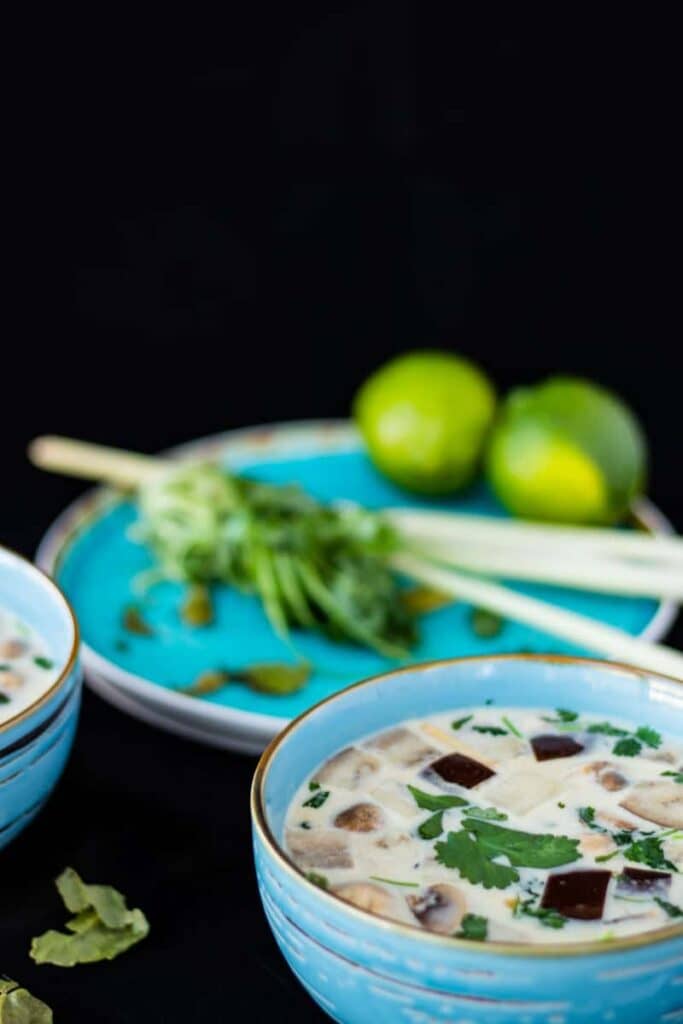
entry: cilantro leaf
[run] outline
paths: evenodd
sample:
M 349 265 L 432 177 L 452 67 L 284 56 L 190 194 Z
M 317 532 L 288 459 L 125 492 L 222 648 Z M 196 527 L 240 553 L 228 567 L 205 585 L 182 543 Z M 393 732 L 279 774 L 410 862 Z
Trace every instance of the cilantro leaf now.
M 429 840 L 439 837 L 443 831 L 443 824 L 442 822 L 444 811 L 442 810 L 436 812 L 424 821 L 418 828 L 418 833 L 422 839 Z
M 457 932 L 455 937 L 479 941 L 486 940 L 488 932 L 488 921 L 486 917 L 470 913 L 466 913 L 461 922 L 461 930 Z
M 556 910 L 552 908 L 545 908 L 534 906 L 533 900 L 529 900 L 517 904 L 515 908 L 515 916 L 523 915 L 533 917 L 539 920 L 541 924 L 547 927 L 558 929 L 563 928 L 567 922 L 567 918 L 562 915 Z
M 306 873 L 306 878 L 313 884 L 323 889 L 327 889 L 329 885 L 328 879 L 323 875 L 313 872 Z
M 634 842 L 622 851 L 625 858 L 631 861 L 645 864 L 649 867 L 657 869 L 663 867 L 675 872 L 679 871 L 677 867 L 664 856 L 661 837 L 650 836 Z
M 587 727 L 587 732 L 594 734 L 600 734 L 610 736 L 624 737 L 628 735 L 628 731 L 614 726 L 607 722 L 600 723 L 594 723 Z
M 303 803 L 302 806 L 316 809 L 320 807 L 325 803 L 331 792 L 319 789 L 314 792 L 312 796 Z
M 474 818 L 465 818 L 462 823 L 464 829 L 475 834 L 478 842 L 484 852 L 492 857 L 506 855 L 512 865 L 523 867 L 550 868 L 573 862 L 579 859 L 581 855 L 578 850 L 579 840 L 548 834 L 533 834 L 511 829 Z
M 508 815 L 493 808 L 482 808 L 474 806 L 469 806 L 466 810 L 466 815 L 484 820 L 504 821 L 508 819 Z
M 558 722 L 567 723 L 575 722 L 579 716 L 577 712 L 562 708 L 555 708 L 557 718 L 554 718 L 544 716 L 542 720 L 552 723 Z
M 501 720 L 510 732 L 518 738 L 522 739 L 523 735 L 510 719 L 506 716 L 502 716 Z
M 468 802 L 467 800 L 457 796 L 447 795 L 438 795 L 425 792 L 409 784 L 408 788 L 416 802 L 417 806 L 424 810 L 437 811 L 466 806 Z
M 683 909 L 658 897 L 655 897 L 655 902 L 666 912 L 669 917 L 676 918 L 683 917 Z
M 508 730 L 494 726 L 472 726 L 473 731 L 484 734 L 489 734 L 495 736 L 499 736 L 508 735 Z
M 659 774 L 665 777 L 672 777 L 677 784 L 683 784 L 683 772 L 677 771 L 665 771 Z
M 635 733 L 636 738 L 649 747 L 656 749 L 662 744 L 662 738 L 659 732 L 647 726 L 642 726 L 637 729 Z
M 451 728 L 456 731 L 461 728 L 475 716 L 471 714 L 456 720 L 451 723 Z
M 519 880 L 519 874 L 514 868 L 494 862 L 487 856 L 482 847 L 466 830 L 456 832 L 449 832 L 446 840 L 435 844 L 436 860 L 446 867 L 458 870 L 461 876 L 473 884 L 481 884 L 487 889 L 496 888 L 503 889 L 508 887 L 511 883 Z
M 618 756 L 624 756 L 633 757 L 642 752 L 642 745 L 640 741 L 634 737 L 628 737 L 617 740 L 613 748 L 613 753 Z

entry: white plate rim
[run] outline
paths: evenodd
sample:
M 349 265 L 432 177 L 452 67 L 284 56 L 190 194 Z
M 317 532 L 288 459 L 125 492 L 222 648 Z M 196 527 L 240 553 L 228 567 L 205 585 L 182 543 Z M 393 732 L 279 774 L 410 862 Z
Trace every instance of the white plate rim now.
M 150 680 L 121 668 L 83 642 L 82 657 L 87 681 L 95 677 L 135 698 L 138 707 L 141 701 L 150 714 L 175 712 L 183 722 L 195 721 L 199 730 L 203 723 L 225 729 L 237 728 L 238 733 L 256 744 L 265 743 L 283 729 L 291 720 L 287 717 L 266 715 L 202 701 L 164 688 Z M 207 457 L 219 452 L 223 455 L 227 452 L 235 461 L 268 451 L 269 458 L 277 458 L 279 447 L 288 459 L 294 451 L 319 450 L 322 444 L 331 451 L 356 450 L 360 443 L 359 434 L 348 420 L 322 419 L 263 424 L 205 436 L 164 451 L 159 455 L 184 458 L 196 456 L 198 452 Z M 102 486 L 89 490 L 67 506 L 47 529 L 38 546 L 35 557 L 36 565 L 52 576 L 64 551 L 77 534 L 80 526 L 86 525 L 102 504 L 111 499 L 113 493 Z M 672 625 L 678 611 L 677 604 L 669 599 L 659 603 L 657 610 L 639 637 L 654 642 L 662 638 Z M 671 534 L 675 531 L 666 516 L 647 498 L 641 498 L 634 504 L 634 513 L 652 532 Z M 103 699 L 111 699 L 111 693 L 102 692 Z M 274 450 L 267 447 L 274 443 Z

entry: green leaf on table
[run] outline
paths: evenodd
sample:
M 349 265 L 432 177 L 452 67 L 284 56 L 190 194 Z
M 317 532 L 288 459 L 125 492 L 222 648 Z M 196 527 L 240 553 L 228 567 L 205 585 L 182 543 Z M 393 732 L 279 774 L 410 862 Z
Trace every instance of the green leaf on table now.
M 495 888 L 503 889 L 519 879 L 519 874 L 514 868 L 504 864 L 496 863 L 489 858 L 479 842 L 466 831 L 449 832 L 446 840 L 435 844 L 436 860 L 446 867 L 458 870 L 461 876 L 473 884 L 482 884 L 486 889 Z
M 463 807 L 467 805 L 468 801 L 458 796 L 450 795 L 438 795 L 422 791 L 416 787 L 408 784 L 408 788 L 412 795 L 418 807 L 425 810 L 434 811 L 441 811 L 453 808 Z
M 69 934 L 51 930 L 32 940 L 30 955 L 39 964 L 47 963 L 67 967 L 77 964 L 112 959 L 146 937 L 149 931 L 149 923 L 140 909 L 128 910 L 125 899 L 120 892 L 109 886 L 86 884 L 73 869 L 67 868 L 56 881 L 57 888 L 67 909 L 74 915 L 66 924 Z
M 0 977 L 0 1024 L 53 1024 L 53 1012 L 45 1003 L 33 996 L 24 988 L 17 983 L 6 977 Z
M 464 828 L 475 835 L 479 846 L 489 856 L 505 855 L 513 866 L 543 868 L 551 868 L 572 862 L 580 859 L 579 840 L 550 834 L 533 834 L 511 829 L 474 818 L 464 818 L 462 824 Z

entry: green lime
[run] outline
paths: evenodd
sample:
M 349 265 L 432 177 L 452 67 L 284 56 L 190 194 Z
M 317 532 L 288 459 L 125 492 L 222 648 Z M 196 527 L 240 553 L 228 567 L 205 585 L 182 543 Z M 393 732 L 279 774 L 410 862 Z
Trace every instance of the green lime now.
M 555 377 L 536 386 L 512 392 L 504 402 L 488 446 L 487 471 L 492 488 L 506 507 L 516 515 L 536 519 L 582 524 L 609 524 L 622 519 L 634 497 L 642 490 L 645 480 L 647 452 L 644 436 L 635 415 L 616 396 L 591 382 L 575 378 Z
M 495 393 L 487 377 L 473 364 L 464 358 L 442 351 L 417 351 L 399 356 L 381 367 L 363 384 L 354 401 L 354 415 L 373 461 L 384 474 L 403 487 L 423 494 L 439 494 L 451 492 L 467 484 L 475 473 L 495 410 Z

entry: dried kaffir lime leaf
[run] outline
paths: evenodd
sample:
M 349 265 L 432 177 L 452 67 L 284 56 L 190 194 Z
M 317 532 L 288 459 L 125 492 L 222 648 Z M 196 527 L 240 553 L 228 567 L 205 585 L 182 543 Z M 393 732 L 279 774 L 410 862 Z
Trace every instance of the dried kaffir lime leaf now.
M 202 584 L 193 584 L 189 589 L 186 599 L 181 609 L 181 617 L 188 626 L 199 627 L 208 625 L 213 621 L 214 613 L 209 588 Z
M 0 978 L 0 1024 L 53 1024 L 53 1012 L 45 1003 L 31 995 L 27 990 L 8 978 Z
M 110 886 L 86 885 L 73 869 L 67 868 L 55 882 L 66 908 L 76 915 L 65 923 L 69 933 L 50 930 L 32 941 L 30 954 L 37 964 L 49 963 L 57 966 L 68 967 L 78 964 L 112 959 L 146 937 L 149 931 L 149 923 L 140 909 L 128 910 L 124 897 Z
M 122 617 L 122 623 L 123 627 L 126 631 L 135 635 L 144 636 L 150 636 L 154 635 L 154 630 L 145 620 L 140 609 L 134 605 L 130 605 L 124 609 Z
M 273 662 L 252 665 L 233 677 L 242 680 L 253 689 L 259 692 L 277 695 L 287 695 L 298 691 L 307 683 L 311 674 L 311 666 L 304 661 L 294 665 Z

